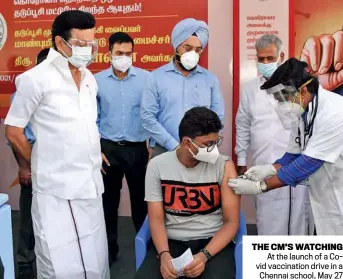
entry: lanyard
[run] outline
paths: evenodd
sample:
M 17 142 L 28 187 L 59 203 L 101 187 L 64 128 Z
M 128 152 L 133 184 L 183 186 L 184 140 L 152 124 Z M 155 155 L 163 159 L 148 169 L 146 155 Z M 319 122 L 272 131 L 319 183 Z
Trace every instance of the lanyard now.
M 318 99 L 317 101 L 318 96 L 314 96 L 314 98 L 312 104 L 312 110 L 310 118 L 308 124 L 308 110 L 302 115 L 300 121 L 303 121 L 304 127 L 303 143 L 302 141 L 301 143 L 301 131 L 299 127 L 298 128 L 298 135 L 295 140 L 296 143 L 299 144 L 300 148 L 304 151 L 310 138 L 311 138 L 313 131 L 313 126 L 315 117 L 316 117 L 318 105 Z

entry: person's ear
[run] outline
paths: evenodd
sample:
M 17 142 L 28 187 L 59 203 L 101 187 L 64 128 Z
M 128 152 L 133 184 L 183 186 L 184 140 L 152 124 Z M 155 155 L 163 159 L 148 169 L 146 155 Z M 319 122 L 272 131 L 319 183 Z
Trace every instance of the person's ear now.
M 284 61 L 284 56 L 285 58 L 284 52 L 281 52 L 280 55 L 280 62 L 283 63 Z
M 300 93 L 302 97 L 305 97 L 307 94 L 308 93 L 307 86 L 303 86 Z
M 189 143 L 189 142 L 188 138 L 183 137 L 181 141 L 181 145 L 185 147 L 188 147 Z
M 56 49 L 59 50 L 63 49 L 63 46 L 65 43 L 62 37 L 58 36 L 57 37 L 56 35 L 55 40 Z

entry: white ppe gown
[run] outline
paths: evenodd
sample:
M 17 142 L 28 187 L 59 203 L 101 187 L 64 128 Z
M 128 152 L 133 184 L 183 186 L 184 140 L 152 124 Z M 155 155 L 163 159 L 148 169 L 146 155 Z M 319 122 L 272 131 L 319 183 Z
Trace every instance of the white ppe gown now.
M 295 153 L 301 153 L 312 158 L 323 160 L 324 163 L 317 172 L 310 176 L 310 198 L 316 229 L 318 235 L 343 235 L 343 97 L 337 94 L 324 90 L 320 85 L 318 95 L 318 108 L 314 122 L 313 133 L 305 146 L 303 137 L 304 131 L 304 122 L 300 120 L 301 142 L 304 150 L 300 149 L 299 145 L 295 143 L 296 132 L 297 128 L 292 131 L 292 135 L 288 147 L 288 152 Z M 310 105 L 310 112 L 312 112 L 312 106 Z
M 252 166 L 259 165 L 272 164 L 278 159 L 282 157 L 286 151 L 290 136 L 290 131 L 285 130 L 280 120 L 265 91 L 259 88 L 266 81 L 262 78 L 258 78 L 243 86 L 240 96 L 240 102 L 238 111 L 236 117 L 236 154 L 238 158 L 238 166 L 247 166 L 248 156 L 251 157 Z M 285 187 L 265 193 L 259 195 L 255 197 L 257 229 L 259 235 L 287 235 L 288 233 L 292 235 L 305 235 L 312 231 L 309 227 L 311 223 L 310 219 L 311 215 L 310 209 L 308 187 L 303 185 L 298 185 L 295 188 Z

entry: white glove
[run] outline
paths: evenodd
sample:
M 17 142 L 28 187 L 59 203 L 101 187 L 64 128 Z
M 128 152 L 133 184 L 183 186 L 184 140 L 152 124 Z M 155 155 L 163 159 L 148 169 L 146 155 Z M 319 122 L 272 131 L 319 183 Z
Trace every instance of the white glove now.
M 244 175 L 249 179 L 253 181 L 261 181 L 268 177 L 273 176 L 277 174 L 277 171 L 273 165 L 261 165 L 259 166 L 255 166 L 250 168 L 246 171 Z
M 258 182 L 242 178 L 238 178 L 236 179 L 229 179 L 229 181 L 228 185 L 233 189 L 235 193 L 240 195 L 244 194 L 253 195 L 257 195 L 261 193 L 262 193 L 262 191 L 261 186 L 259 180 Z

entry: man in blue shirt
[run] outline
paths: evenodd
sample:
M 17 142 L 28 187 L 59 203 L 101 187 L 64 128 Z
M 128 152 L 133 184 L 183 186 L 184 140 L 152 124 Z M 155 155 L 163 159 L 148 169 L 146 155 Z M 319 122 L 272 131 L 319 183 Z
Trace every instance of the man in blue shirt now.
M 100 131 L 103 162 L 103 176 L 105 191 L 103 195 L 103 203 L 109 250 L 109 263 L 116 259 L 118 253 L 117 234 L 118 211 L 120 200 L 120 193 L 122 186 L 122 180 L 125 174 L 130 193 L 132 218 L 137 233 L 143 223 L 147 213 L 147 206 L 144 200 L 145 186 L 145 175 L 148 158 L 147 141 L 148 135 L 141 125 L 140 108 L 142 95 L 149 72 L 132 66 L 132 57 L 134 45 L 133 39 L 126 33 L 119 32 L 111 35 L 109 39 L 109 50 L 112 57 L 112 65 L 107 69 L 95 75 L 98 85 L 98 118 L 97 123 Z
M 26 161 L 19 153 L 12 149 L 19 168 L 18 175 L 21 188 L 20 199 L 20 226 L 19 243 L 17 253 L 18 276 L 17 279 L 33 279 L 35 274 L 34 269 L 35 254 L 34 249 L 35 242 L 33 230 L 31 213 L 32 195 L 31 170 L 29 165 Z M 24 130 L 25 135 L 29 143 L 33 145 L 35 141 L 35 138 L 31 129 L 30 124 Z M 39 52 L 36 63 L 38 65 L 46 59 L 50 49 L 46 48 Z M 15 95 L 14 93 L 11 98 L 11 103 Z
M 179 144 L 178 126 L 185 112 L 193 107 L 204 106 L 216 112 L 222 122 L 224 118 L 224 105 L 219 83 L 216 76 L 198 64 L 200 56 L 208 41 L 209 34 L 207 23 L 190 18 L 181 21 L 174 27 L 171 37 L 172 43 L 175 53 L 173 60 L 169 63 L 159 68 L 152 72 L 149 78 L 146 90 L 144 92 L 142 101 L 141 112 L 142 125 L 148 132 L 151 138 L 150 145 L 153 149 L 153 157 L 163 152 L 174 150 Z

